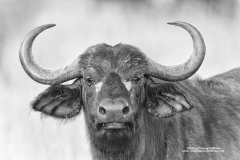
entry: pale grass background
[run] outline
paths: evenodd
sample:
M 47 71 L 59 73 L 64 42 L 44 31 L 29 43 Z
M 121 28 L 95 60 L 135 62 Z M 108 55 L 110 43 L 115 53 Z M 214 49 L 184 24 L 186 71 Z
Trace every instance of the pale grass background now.
M 18 50 L 23 39 L 26 33 L 35 27 L 44 24 L 56 22 L 57 26 L 45 32 L 38 37 L 35 42 L 33 52 L 38 63 L 47 68 L 54 69 L 67 65 L 88 47 L 94 44 L 101 43 L 106 43 L 113 45 L 121 42 L 131 44 L 137 46 L 150 57 L 162 64 L 169 65 L 178 64 L 183 62 L 188 58 L 192 51 L 192 42 L 190 37 L 187 32 L 182 29 L 172 26 L 166 24 L 167 21 L 178 20 L 189 22 L 198 28 L 202 34 L 205 40 L 207 48 L 207 52 L 205 60 L 197 74 L 204 78 L 223 72 L 235 67 L 240 66 L 240 22 L 239 4 L 239 0 L 204 0 L 200 1 L 194 0 L 138 0 L 74 0 L 70 1 L 56 0 L 47 1 L 47 0 L 38 1 L 30 0 L 0 0 L 0 121 L 0 160 L 72 160 L 79 159 L 90 160 L 90 154 L 87 135 L 85 127 L 83 113 L 75 120 L 66 124 L 63 124 L 51 118 L 41 119 L 39 113 L 31 112 L 29 105 L 33 98 L 47 87 L 31 80 L 24 72 L 19 62 L 18 54 Z

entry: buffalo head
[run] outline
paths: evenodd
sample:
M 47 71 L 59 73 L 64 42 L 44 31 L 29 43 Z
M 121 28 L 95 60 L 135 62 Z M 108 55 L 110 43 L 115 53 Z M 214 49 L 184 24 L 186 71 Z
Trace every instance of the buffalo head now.
M 64 119 L 71 118 L 79 114 L 83 108 L 92 145 L 101 152 L 114 153 L 124 152 L 125 147 L 131 145 L 133 137 L 137 136 L 139 130 L 144 122 L 143 117 L 144 113 L 156 117 L 168 117 L 189 109 L 193 106 L 184 92 L 180 88 L 169 82 L 180 81 L 186 79 L 195 73 L 202 63 L 205 53 L 205 45 L 202 37 L 195 27 L 183 22 L 172 22 L 168 24 L 179 26 L 187 30 L 193 40 L 193 53 L 188 61 L 180 65 L 172 66 L 164 66 L 157 63 L 149 58 L 137 48 L 129 45 L 121 44 L 110 46 L 106 44 L 101 44 L 90 47 L 71 64 L 62 69 L 54 70 L 54 71 L 45 69 L 38 65 L 34 60 L 32 56 L 32 44 L 37 35 L 47 29 L 55 25 L 43 25 L 33 30 L 27 35 L 20 48 L 20 61 L 26 73 L 35 81 L 43 84 L 52 85 L 46 91 L 40 94 L 32 104 L 33 109 L 47 115 L 58 118 Z M 72 79 L 77 79 L 70 85 L 62 85 L 62 83 Z M 154 83 L 152 77 L 162 80 L 163 83 Z

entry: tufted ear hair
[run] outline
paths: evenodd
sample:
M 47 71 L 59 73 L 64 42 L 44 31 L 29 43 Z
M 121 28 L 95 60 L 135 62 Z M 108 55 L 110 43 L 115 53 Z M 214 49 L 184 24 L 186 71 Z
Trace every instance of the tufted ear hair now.
M 154 116 L 161 117 L 165 118 L 166 117 L 174 116 L 175 114 L 183 112 L 191 109 L 193 106 L 189 101 L 186 94 L 176 85 L 172 83 L 161 83 L 159 84 L 151 82 L 146 87 L 146 103 L 147 111 Z
M 51 86 L 38 96 L 32 103 L 32 108 L 36 111 L 42 112 L 45 115 L 51 116 L 57 118 L 65 119 L 67 118 L 71 118 L 79 114 L 82 107 L 82 103 L 81 98 L 82 97 L 81 92 L 81 84 L 80 80 L 76 80 L 73 84 L 69 85 L 53 85 Z

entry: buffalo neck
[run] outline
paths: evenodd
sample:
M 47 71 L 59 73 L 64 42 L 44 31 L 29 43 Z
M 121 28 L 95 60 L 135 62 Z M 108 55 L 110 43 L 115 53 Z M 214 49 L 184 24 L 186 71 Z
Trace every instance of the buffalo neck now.
M 166 155 L 167 141 L 165 131 L 166 133 L 166 123 L 165 121 L 161 119 L 157 119 L 153 117 L 149 114 L 144 111 L 140 114 L 142 114 L 142 118 L 138 122 L 139 127 L 135 132 L 131 140 L 131 143 L 127 146 L 126 147 L 125 152 L 118 154 L 114 154 L 104 153 L 94 147 L 93 143 L 93 139 L 90 138 L 92 151 L 93 159 L 96 160 L 154 160 L 158 159 L 160 160 L 165 159 Z

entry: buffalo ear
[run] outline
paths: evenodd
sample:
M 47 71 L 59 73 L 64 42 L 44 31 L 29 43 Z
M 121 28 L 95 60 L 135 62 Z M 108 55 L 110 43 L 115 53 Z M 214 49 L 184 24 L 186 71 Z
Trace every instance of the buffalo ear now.
M 171 83 L 169 83 L 157 84 L 153 83 L 148 85 L 146 90 L 147 92 L 147 96 L 146 103 L 147 111 L 154 116 L 161 117 L 167 117 L 174 116 L 175 114 L 183 112 L 193 108 L 193 105 L 188 101 L 187 96 L 186 94 L 175 85 Z
M 72 83 L 74 84 L 68 85 L 55 85 L 51 86 L 38 96 L 32 103 L 32 107 L 35 111 L 39 111 L 43 113 L 45 115 L 51 116 L 57 118 L 65 119 L 67 118 L 71 118 L 79 114 L 82 107 L 81 102 L 81 85 L 79 80 Z

